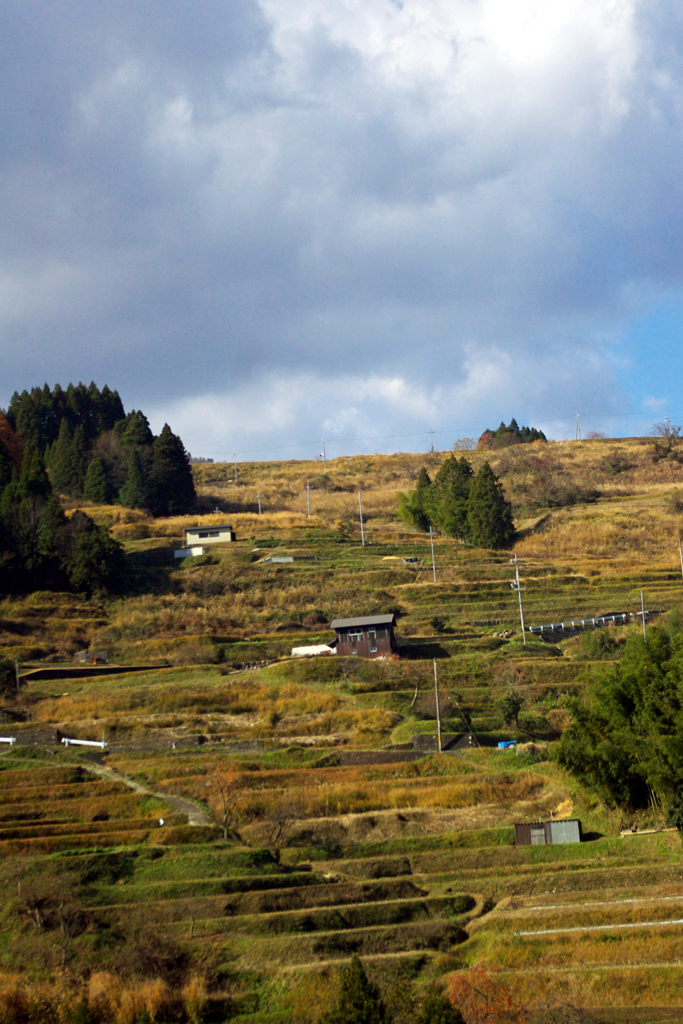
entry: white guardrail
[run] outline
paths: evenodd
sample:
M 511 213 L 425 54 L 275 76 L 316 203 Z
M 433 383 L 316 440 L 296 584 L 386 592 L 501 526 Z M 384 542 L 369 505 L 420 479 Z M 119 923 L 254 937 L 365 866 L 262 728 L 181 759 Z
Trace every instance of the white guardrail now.
M 0 743 L 6 743 L 10 745 L 15 745 L 17 741 L 16 737 L 0 737 Z
M 75 739 L 67 737 L 64 737 L 61 742 L 67 747 L 72 745 L 77 746 L 93 747 L 101 749 L 106 749 L 109 745 L 103 741 L 92 741 Z

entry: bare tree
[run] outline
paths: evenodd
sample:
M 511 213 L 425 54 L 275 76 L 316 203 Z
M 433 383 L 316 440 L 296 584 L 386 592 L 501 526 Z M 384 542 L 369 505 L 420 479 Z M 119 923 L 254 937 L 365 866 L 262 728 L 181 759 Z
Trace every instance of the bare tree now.
M 73 940 L 84 931 L 87 925 L 87 918 L 84 909 L 71 885 L 65 883 L 61 878 L 59 890 L 55 897 L 54 912 L 54 920 L 59 930 L 59 937 L 58 944 L 61 954 L 61 968 L 65 969 Z
M 63 970 L 67 963 L 73 940 L 87 928 L 88 916 L 80 901 L 74 877 L 67 875 L 55 875 L 47 873 L 24 870 L 17 876 L 17 897 L 15 905 L 18 915 L 27 918 L 39 932 L 58 932 L 57 944 L 60 954 L 60 964 Z
M 27 862 L 16 875 L 17 887 L 17 896 L 15 905 L 18 916 L 27 918 L 40 933 L 49 929 L 55 894 L 55 882 L 52 876 L 32 872 L 32 862 Z
M 241 791 L 239 787 L 239 775 L 236 765 L 232 763 L 226 764 L 217 759 L 208 780 L 218 797 L 219 811 L 219 819 L 225 840 L 229 840 L 232 836 L 237 834 L 237 826 L 239 822 L 240 814 Z
M 652 454 L 655 461 L 666 459 L 680 460 L 683 454 L 679 447 L 683 444 L 683 426 L 673 426 L 668 420 L 666 422 L 653 425 L 653 441 Z
M 301 808 L 283 799 L 275 808 L 270 817 L 270 830 L 268 838 L 268 844 L 277 863 L 280 858 L 280 848 L 285 842 L 294 822 L 302 816 Z

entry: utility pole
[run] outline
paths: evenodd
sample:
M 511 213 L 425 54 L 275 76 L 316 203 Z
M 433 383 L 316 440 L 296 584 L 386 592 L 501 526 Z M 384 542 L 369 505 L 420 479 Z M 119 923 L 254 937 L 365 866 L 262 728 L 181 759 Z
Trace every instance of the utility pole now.
M 646 642 L 646 623 L 645 619 L 644 598 L 642 589 L 640 593 L 641 599 L 641 610 L 642 626 L 643 638 Z
M 322 452 L 325 471 L 326 469 L 326 454 L 325 439 L 322 439 L 322 446 L 323 450 Z
M 234 470 L 234 480 L 235 486 L 237 483 L 237 469 L 236 452 L 233 452 Z
M 433 570 L 433 575 L 434 583 L 438 582 L 437 581 L 435 559 L 434 543 L 433 538 L 433 530 L 431 524 L 429 530 L 430 538 L 431 550 Z
M 20 666 L 19 659 L 15 659 L 15 668 L 16 690 L 18 694 L 20 690 L 20 674 L 19 676 Z
M 310 510 L 310 485 L 308 479 L 306 482 L 307 508 L 307 515 L 309 518 L 311 513 Z
M 365 546 L 364 532 L 363 517 L 362 510 L 361 493 L 360 489 L 358 493 L 359 510 L 360 524 L 361 534 L 362 546 Z
M 510 588 L 518 593 L 520 618 L 523 640 L 523 644 L 526 645 L 526 637 L 523 610 L 522 595 L 523 588 L 521 584 L 519 573 L 519 565 L 517 553 L 515 553 L 514 560 L 510 560 L 510 563 L 515 565 L 515 581 L 510 583 Z
M 682 577 L 683 575 L 683 549 L 682 547 L 680 537 L 679 540 L 679 554 L 681 563 L 681 567 Z
M 433 454 L 434 449 L 433 436 L 434 432 L 431 428 L 428 432 L 430 436 L 430 450 Z
M 436 708 L 437 728 L 438 751 L 442 753 L 442 741 L 441 724 L 439 698 L 438 682 L 438 678 L 436 658 L 433 659 L 434 673 L 435 695 Z
M 258 510 L 260 516 L 262 513 L 261 505 L 260 492 L 257 492 Z
M 576 438 L 575 438 L 577 441 L 582 439 L 581 436 L 580 419 L 580 415 L 581 414 L 577 413 L 576 434 Z

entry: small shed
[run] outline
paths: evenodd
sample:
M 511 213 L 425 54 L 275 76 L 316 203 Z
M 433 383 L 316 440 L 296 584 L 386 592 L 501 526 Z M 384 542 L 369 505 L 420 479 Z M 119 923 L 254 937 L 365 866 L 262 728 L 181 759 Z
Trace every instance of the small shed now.
M 554 820 L 543 822 L 530 822 L 515 824 L 515 846 L 551 845 L 578 842 L 582 842 L 582 832 L 580 819 L 569 819 L 567 820 Z
M 231 524 L 221 524 L 217 525 L 204 526 L 185 529 L 185 547 L 191 547 L 198 544 L 205 544 L 234 542 L 236 537 Z
M 336 631 L 336 650 L 339 655 L 356 655 L 368 658 L 389 657 L 397 651 L 394 634 L 395 614 L 388 614 L 333 620 L 330 627 Z

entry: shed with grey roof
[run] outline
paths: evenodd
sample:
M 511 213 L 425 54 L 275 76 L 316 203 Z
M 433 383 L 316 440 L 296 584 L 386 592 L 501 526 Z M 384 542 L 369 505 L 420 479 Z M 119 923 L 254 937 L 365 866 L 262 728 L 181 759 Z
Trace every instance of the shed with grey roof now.
M 568 819 L 566 820 L 554 820 L 543 822 L 528 822 L 515 824 L 515 845 L 519 846 L 526 845 L 549 845 L 582 842 L 582 836 L 581 822 L 577 819 Z
M 189 548 L 199 542 L 203 544 L 234 542 L 236 538 L 231 524 L 219 524 L 213 525 L 194 527 L 185 529 L 185 546 Z
M 336 647 L 338 655 L 355 655 L 368 658 L 386 657 L 396 653 L 396 646 L 394 634 L 395 614 L 386 614 L 334 620 L 331 624 L 336 633 Z

